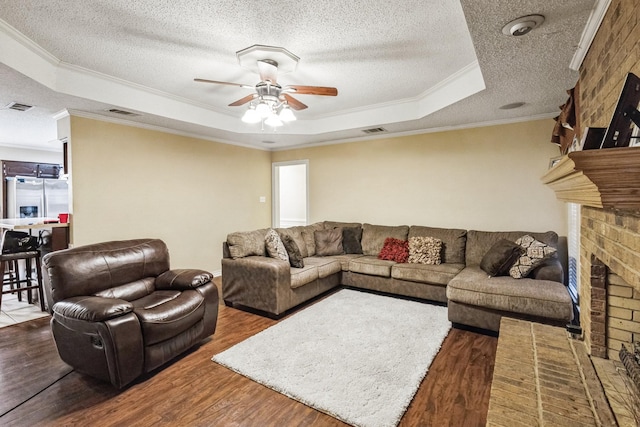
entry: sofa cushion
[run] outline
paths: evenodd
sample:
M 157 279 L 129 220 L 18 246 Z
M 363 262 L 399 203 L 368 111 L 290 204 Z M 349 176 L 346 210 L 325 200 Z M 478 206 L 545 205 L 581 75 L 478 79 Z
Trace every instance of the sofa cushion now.
M 395 238 L 401 240 L 407 240 L 407 236 L 409 228 L 408 226 L 389 226 L 373 225 L 364 223 L 362 227 L 363 229 L 363 233 L 361 242 L 363 253 L 364 255 L 373 256 L 377 256 L 382 248 L 384 244 L 385 239 L 389 237 Z
M 351 260 L 362 257 L 362 255 L 360 254 L 344 254 L 340 255 L 334 255 L 326 258 L 331 259 L 333 259 L 337 261 L 341 264 L 342 270 L 343 271 L 349 271 L 349 264 Z
M 465 253 L 467 234 L 467 230 L 457 229 L 453 229 L 419 226 L 412 225 L 409 230 L 408 238 L 415 237 L 432 237 L 442 240 L 441 263 L 465 263 Z
M 260 229 L 258 230 L 243 232 L 236 232 L 228 234 L 227 239 L 227 243 L 229 247 L 229 252 L 232 258 L 236 259 L 254 255 L 262 256 L 266 256 L 265 239 L 268 229 Z
M 341 262 L 337 260 L 329 257 L 309 257 L 304 259 L 305 265 L 311 265 L 316 267 L 318 271 L 318 278 L 324 278 L 342 271 L 342 267 Z
M 540 233 L 521 231 L 492 232 L 469 230 L 467 233 L 466 258 L 466 266 L 472 265 L 479 266 L 483 257 L 488 251 L 498 240 L 503 239 L 509 240 L 514 242 L 525 234 L 529 234 L 537 240 L 547 244 L 557 249 L 558 245 L 558 236 L 555 232 L 551 231 Z
M 449 282 L 446 293 L 448 299 L 458 303 L 527 315 L 560 320 L 572 320 L 573 310 L 571 298 L 565 286 L 558 282 L 543 280 L 528 279 L 528 278 L 517 280 L 509 276 L 490 277 L 478 266 L 464 268 L 458 275 Z
M 509 270 L 525 251 L 525 250 L 520 244 L 504 239 L 500 239 L 495 243 L 483 257 L 480 264 L 480 268 L 489 274 L 489 276 L 500 276 L 509 274 Z
M 314 235 L 316 252 L 316 256 L 326 256 L 343 254 L 344 253 L 342 245 L 342 229 L 338 228 L 333 228 L 335 229 L 319 230 L 314 231 Z
M 361 225 L 356 227 L 342 227 L 343 239 L 343 249 L 345 254 L 362 254 L 361 237 L 362 239 L 362 229 Z
M 391 267 L 396 264 L 394 261 L 382 260 L 379 259 L 375 256 L 363 256 L 354 259 L 349 262 L 349 271 L 368 275 L 384 277 L 391 277 Z
M 325 229 L 323 222 L 318 222 L 310 225 L 300 227 L 301 235 L 306 245 L 306 256 L 313 256 L 316 254 L 315 245 L 314 235 L 314 231 L 319 230 Z
M 291 288 L 294 289 L 305 285 L 318 279 L 319 276 L 317 267 L 312 265 L 306 265 L 302 268 L 297 268 L 291 267 L 290 279 L 291 283 Z
M 281 259 L 281 260 L 289 262 L 289 257 L 286 250 L 282 240 L 277 232 L 273 229 L 269 229 L 266 235 L 265 240 L 265 244 L 268 255 L 272 258 Z
M 406 263 L 409 256 L 409 252 L 408 243 L 406 240 L 402 240 L 389 237 L 385 241 L 383 247 L 378 255 L 378 259 L 394 261 L 398 263 Z
M 465 267 L 464 264 L 441 264 L 437 265 L 404 263 L 406 264 L 396 264 L 391 267 L 391 278 L 414 282 L 446 285 L 452 279 Z
M 342 228 L 349 227 L 362 227 L 362 224 L 357 222 L 348 222 L 328 221 L 324 221 L 324 229 Z
M 303 257 L 298 246 L 291 236 L 286 234 L 282 236 L 282 241 L 288 255 L 288 261 L 290 266 L 298 268 L 303 268 L 304 264 Z
M 524 248 L 525 252 L 519 257 L 509 270 L 509 273 L 511 277 L 518 279 L 525 277 L 539 265 L 546 260 L 554 256 L 557 251 L 556 249 L 548 245 L 537 240 L 529 235 L 524 235 L 515 242 Z
M 434 265 L 441 264 L 442 240 L 436 238 L 430 237 L 415 236 L 409 238 L 408 244 L 409 254 L 408 263 L 425 264 L 429 264 Z

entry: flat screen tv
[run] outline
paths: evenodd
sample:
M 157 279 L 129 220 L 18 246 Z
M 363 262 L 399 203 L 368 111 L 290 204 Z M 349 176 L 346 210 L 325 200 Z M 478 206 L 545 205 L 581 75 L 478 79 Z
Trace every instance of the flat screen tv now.
M 629 73 L 627 77 L 610 123 L 600 148 L 624 147 L 640 145 L 640 113 L 638 110 L 640 103 L 640 79 L 634 73 Z

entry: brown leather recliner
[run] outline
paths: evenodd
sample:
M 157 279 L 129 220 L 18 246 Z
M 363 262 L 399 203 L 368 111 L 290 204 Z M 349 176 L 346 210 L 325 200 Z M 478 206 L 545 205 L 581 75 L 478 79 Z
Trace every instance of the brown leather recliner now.
M 202 270 L 188 269 L 170 270 L 168 249 L 163 241 L 156 239 L 140 239 L 100 243 L 50 253 L 43 257 L 43 268 L 47 298 L 52 315 L 51 325 L 55 342 L 61 359 L 79 372 L 110 382 L 120 389 L 142 374 L 157 368 L 214 333 L 218 315 L 218 290 L 211 280 L 214 275 Z

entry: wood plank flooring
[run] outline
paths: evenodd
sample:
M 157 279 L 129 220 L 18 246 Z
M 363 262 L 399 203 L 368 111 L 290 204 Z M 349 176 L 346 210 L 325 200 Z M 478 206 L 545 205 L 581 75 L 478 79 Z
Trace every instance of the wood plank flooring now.
M 0 414 L 0 426 L 31 426 L 35 425 L 60 426 L 78 425 L 121 426 L 177 425 L 184 426 L 346 426 L 346 424 L 243 377 L 211 361 L 212 356 L 278 322 L 221 305 L 217 329 L 214 336 L 165 367 L 144 377 L 122 390 L 116 390 L 110 385 L 73 372 L 58 358 L 46 319 L 0 329 L 0 401 L 5 409 Z M 485 426 L 497 338 L 452 328 L 399 426 Z M 24 386 L 24 392 L 16 394 Z

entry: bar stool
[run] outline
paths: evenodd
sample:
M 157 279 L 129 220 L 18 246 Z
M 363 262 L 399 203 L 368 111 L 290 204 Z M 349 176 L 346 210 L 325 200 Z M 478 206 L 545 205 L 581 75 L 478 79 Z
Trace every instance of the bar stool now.
M 41 310 L 45 312 L 45 301 L 42 277 L 41 260 L 41 254 L 39 250 L 34 250 L 30 251 L 0 254 L 0 278 L 2 278 L 2 288 L 0 292 L 0 308 L 2 301 L 2 295 L 12 293 L 18 292 L 18 296 L 25 289 L 28 293 L 28 302 L 32 304 L 32 289 L 37 289 Z M 15 266 L 19 260 L 25 260 L 26 276 L 23 280 L 20 277 L 19 270 L 16 268 L 16 280 L 8 282 L 4 281 L 5 268 L 10 263 L 15 262 Z M 33 283 L 34 279 L 32 276 L 32 262 L 35 258 L 36 272 L 35 284 Z M 4 285 L 12 283 L 16 285 L 16 289 L 4 290 Z M 20 286 L 24 283 L 27 286 Z
M 39 250 L 28 250 L 30 251 L 0 253 L 0 307 L 2 307 L 2 295 L 17 292 L 19 301 L 22 300 L 22 291 L 27 291 L 27 300 L 30 305 L 33 301 L 32 289 L 38 289 L 38 299 L 40 302 L 40 309 L 45 312 L 44 293 L 44 289 L 42 285 L 42 258 Z M 4 279 L 5 270 L 8 265 L 12 266 L 16 275 L 15 279 L 10 276 L 8 280 Z M 23 280 L 20 276 L 20 270 L 17 262 L 24 259 L 26 271 L 26 276 Z M 6 230 L 3 230 L 0 247 L 4 249 L 5 245 Z M 34 279 L 32 275 L 32 262 L 35 258 L 36 264 L 36 278 Z M 11 288 L 7 290 L 3 289 L 5 285 L 10 285 Z M 16 286 L 15 290 L 12 285 Z

